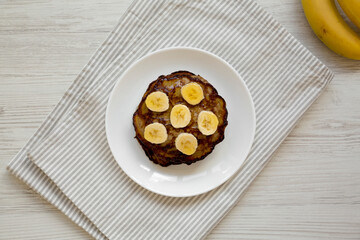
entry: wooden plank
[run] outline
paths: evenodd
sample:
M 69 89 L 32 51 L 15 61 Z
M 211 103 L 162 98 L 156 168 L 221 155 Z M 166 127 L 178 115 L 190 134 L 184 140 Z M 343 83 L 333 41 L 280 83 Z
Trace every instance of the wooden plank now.
M 359 62 L 346 59 L 338 56 L 326 48 L 313 34 L 304 17 L 300 2 L 295 0 L 278 2 L 263 0 L 256 1 L 267 10 L 298 39 L 335 72 L 336 76 L 319 100 L 313 105 L 274 156 L 272 160 L 251 186 L 245 196 L 209 235 L 209 239 L 360 239 L 360 69 Z M 90 239 L 88 235 L 54 207 L 49 204 L 5 170 L 6 165 L 31 136 L 61 97 L 67 88 L 96 49 L 116 23 L 131 1 L 98 0 L 60 1 L 51 0 L 31 1 L 16 0 L 0 2 L 0 239 Z

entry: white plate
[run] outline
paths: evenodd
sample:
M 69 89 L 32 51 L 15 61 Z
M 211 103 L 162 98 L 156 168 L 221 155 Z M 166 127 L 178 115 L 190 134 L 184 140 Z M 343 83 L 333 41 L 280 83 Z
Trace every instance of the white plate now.
M 254 137 L 256 124 L 254 106 L 249 92 L 244 82 L 235 70 L 225 61 L 211 53 L 199 49 L 178 47 L 163 49 L 152 53 L 140 59 L 125 71 L 117 82 L 109 99 L 106 114 L 106 132 L 110 148 L 116 160 L 124 172 L 134 181 L 143 187 L 151 191 L 162 195 L 178 197 L 194 196 L 214 189 L 229 179 L 241 166 L 249 153 Z M 149 84 L 160 75 L 166 75 L 179 70 L 186 70 L 200 75 L 209 81 L 226 101 L 228 110 L 228 125 L 225 131 L 225 140 L 218 144 L 213 152 L 203 160 L 197 162 L 189 166 L 184 164 L 164 167 L 155 164 L 148 159 L 140 145 L 134 137 L 135 133 L 132 123 L 132 116 Z

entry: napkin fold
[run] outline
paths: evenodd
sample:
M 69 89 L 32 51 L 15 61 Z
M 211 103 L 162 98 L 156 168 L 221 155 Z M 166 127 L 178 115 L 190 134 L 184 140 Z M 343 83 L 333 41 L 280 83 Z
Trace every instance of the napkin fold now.
M 332 72 L 298 42 L 278 23 L 252 0 L 237 1 L 233 0 L 222 1 L 200 0 L 196 1 L 174 0 L 142 1 L 135 0 L 126 12 L 115 29 L 89 62 L 59 103 L 40 128 L 27 144 L 9 164 L 8 169 L 63 212 L 95 238 L 127 239 L 197 239 L 205 237 L 209 232 L 236 203 L 250 184 L 270 159 L 272 154 L 289 133 L 301 116 L 317 97 L 333 76 Z M 134 61 L 147 54 L 158 49 L 172 46 L 185 46 L 201 48 L 219 56 L 228 62 L 238 71 L 245 81 L 252 95 L 255 106 L 257 119 L 257 130 L 253 148 L 244 165 L 229 181 L 212 191 L 195 197 L 181 198 L 164 197 L 145 190 L 127 177 L 114 160 L 108 147 L 105 132 L 104 120 L 107 101 L 113 86 L 118 78 Z

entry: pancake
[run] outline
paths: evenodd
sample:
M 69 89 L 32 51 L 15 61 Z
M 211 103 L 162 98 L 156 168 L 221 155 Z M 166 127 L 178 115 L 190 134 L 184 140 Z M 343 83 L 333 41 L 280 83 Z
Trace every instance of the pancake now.
M 206 80 L 202 77 L 187 71 L 177 71 L 165 76 L 161 75 L 154 81 L 150 83 L 144 95 L 133 116 L 133 125 L 135 129 L 135 137 L 145 152 L 149 159 L 155 163 L 165 167 L 166 166 L 185 163 L 189 165 L 195 162 L 203 159 L 211 153 L 217 144 L 224 140 L 225 129 L 228 123 L 227 118 L 228 114 L 225 100 L 220 96 L 215 88 Z M 214 134 L 207 136 L 203 135 L 199 130 L 197 124 L 198 115 L 202 110 L 211 111 L 217 116 L 219 121 L 217 129 Z M 191 113 L 191 119 L 189 124 L 184 128 L 174 128 L 170 122 L 170 114 L 172 107 L 176 104 L 183 104 L 188 107 Z M 147 125 L 156 122 L 163 124 L 166 128 L 168 135 L 166 141 L 160 144 L 152 144 L 144 138 L 144 130 Z M 190 105 L 184 100 L 181 94 L 181 87 L 191 82 L 196 82 L 202 87 L 204 94 L 204 98 L 198 105 Z M 154 112 L 148 109 L 145 103 L 147 97 L 151 92 L 160 91 L 166 93 L 169 99 L 169 109 L 163 112 Z M 186 155 L 175 148 L 175 139 L 181 133 L 191 133 L 198 139 L 198 146 L 194 154 L 190 155 Z

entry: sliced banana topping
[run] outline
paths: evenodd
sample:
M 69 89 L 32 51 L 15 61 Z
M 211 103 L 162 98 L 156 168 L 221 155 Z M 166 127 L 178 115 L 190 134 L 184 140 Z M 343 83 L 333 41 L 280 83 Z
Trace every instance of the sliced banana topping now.
M 217 129 L 219 122 L 217 117 L 213 112 L 209 111 L 201 111 L 199 115 L 198 114 L 198 119 L 197 124 L 198 122 L 198 127 L 201 133 L 205 135 L 211 135 L 215 133 Z
M 168 96 L 164 93 L 159 91 L 157 91 L 148 95 L 145 101 L 145 103 L 148 109 L 155 112 L 162 112 L 166 111 L 169 107 L 169 100 Z
M 196 82 L 192 82 L 185 85 L 181 88 L 181 94 L 182 96 L 189 104 L 194 105 L 198 104 L 199 103 L 204 99 L 204 95 L 202 87 L 197 83 Z
M 180 104 L 176 104 L 172 109 L 170 115 L 170 121 L 173 127 L 176 128 L 181 128 L 186 127 L 189 123 L 191 119 L 191 114 L 189 109 L 186 105 Z
M 159 144 L 163 143 L 167 140 L 168 136 L 167 131 L 164 125 L 160 123 L 153 123 L 148 125 L 147 125 L 144 130 L 144 138 L 151 143 L 155 144 Z
M 194 154 L 198 146 L 198 144 L 197 140 L 195 136 L 189 133 L 183 133 L 179 134 L 175 141 L 175 146 L 178 150 L 184 154 L 189 155 L 190 155 Z

